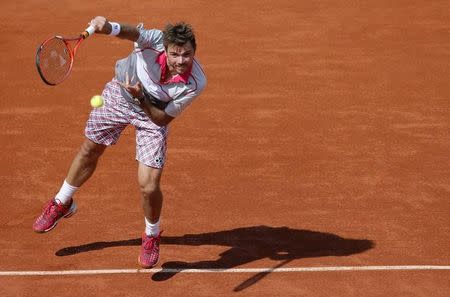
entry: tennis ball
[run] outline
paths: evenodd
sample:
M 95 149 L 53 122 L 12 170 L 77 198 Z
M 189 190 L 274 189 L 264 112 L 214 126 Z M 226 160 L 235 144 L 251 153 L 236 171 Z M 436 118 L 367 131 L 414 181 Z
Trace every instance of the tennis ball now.
M 93 108 L 98 108 L 103 106 L 104 102 L 104 100 L 102 96 L 100 95 L 95 95 L 91 98 L 90 103 Z

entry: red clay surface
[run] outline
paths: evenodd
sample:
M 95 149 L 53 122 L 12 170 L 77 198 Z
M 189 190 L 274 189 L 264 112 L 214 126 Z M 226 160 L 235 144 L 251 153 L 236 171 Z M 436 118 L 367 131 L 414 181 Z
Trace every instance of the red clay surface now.
M 48 87 L 40 81 L 34 65 L 35 50 L 42 40 L 54 34 L 71 35 L 81 30 L 94 15 L 104 15 L 114 20 L 160 28 L 170 21 L 186 20 L 195 26 L 198 37 L 198 55 L 210 81 L 204 94 L 172 125 L 168 161 L 163 180 L 165 203 L 162 222 L 164 231 L 160 267 L 221 268 L 251 268 L 274 267 L 285 261 L 284 267 L 357 266 L 370 265 L 449 265 L 450 124 L 449 77 L 450 51 L 448 1 L 131 1 L 125 6 L 122 1 L 27 1 L 2 1 L 0 5 L 1 61 L 0 139 L 1 145 L 0 271 L 104 269 L 136 268 L 143 217 L 137 189 L 133 128 L 126 130 L 118 145 L 107 150 L 94 176 L 76 196 L 80 212 L 48 234 L 33 234 L 31 226 L 43 205 L 58 189 L 83 138 L 83 129 L 90 109 L 89 98 L 100 91 L 113 74 L 114 61 L 127 55 L 133 44 L 106 36 L 95 36 L 81 45 L 71 78 L 58 87 Z M 0 276 L 0 296 L 86 296 L 449 296 L 450 270 L 431 271 L 324 272 L 272 273 L 258 279 L 253 273 L 221 274 L 178 274 L 169 278 L 157 274 L 15 277 Z

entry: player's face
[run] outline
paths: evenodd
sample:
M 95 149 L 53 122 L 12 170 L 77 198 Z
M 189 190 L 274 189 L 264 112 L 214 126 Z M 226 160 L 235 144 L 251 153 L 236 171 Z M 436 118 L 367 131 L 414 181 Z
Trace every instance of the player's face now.
M 191 68 L 193 61 L 195 52 L 191 43 L 189 42 L 181 46 L 179 46 L 174 44 L 168 45 L 167 52 L 166 51 L 167 57 L 167 63 L 169 70 L 171 74 L 183 74 Z

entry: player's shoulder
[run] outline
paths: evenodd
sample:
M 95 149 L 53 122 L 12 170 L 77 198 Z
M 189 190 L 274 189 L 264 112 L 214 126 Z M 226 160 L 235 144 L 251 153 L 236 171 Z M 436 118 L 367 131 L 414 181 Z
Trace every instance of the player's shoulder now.
M 194 78 L 195 79 L 197 84 L 197 88 L 202 89 L 206 87 L 207 82 L 207 78 L 204 70 L 202 66 L 198 60 L 196 59 L 194 59 L 192 71 L 191 73 Z
M 156 42 L 162 42 L 163 37 L 163 33 L 161 30 L 157 29 L 143 29 L 143 34 L 147 36 L 147 38 L 152 40 Z
M 163 33 L 161 30 L 157 29 L 151 29 L 139 28 L 139 37 L 137 41 L 137 44 L 141 47 L 147 47 L 149 46 L 154 47 L 158 47 L 158 45 L 162 45 L 163 43 Z

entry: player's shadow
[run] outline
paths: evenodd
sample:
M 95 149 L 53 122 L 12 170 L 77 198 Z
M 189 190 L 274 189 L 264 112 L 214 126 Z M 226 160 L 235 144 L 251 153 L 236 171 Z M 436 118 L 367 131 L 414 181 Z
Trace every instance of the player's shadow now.
M 188 234 L 181 236 L 162 236 L 161 245 L 186 245 L 190 246 L 211 245 L 230 247 L 216 258 L 194 262 L 170 261 L 162 264 L 162 270 L 152 275 L 153 281 L 164 281 L 169 279 L 179 272 L 188 269 L 228 269 L 266 258 L 280 262 L 272 269 L 281 267 L 296 259 L 331 256 L 346 256 L 364 252 L 374 247 L 374 242 L 366 239 L 354 239 L 344 238 L 334 234 L 314 231 L 293 229 L 286 227 L 252 226 L 223 231 L 197 234 Z M 141 244 L 141 239 L 137 238 L 128 240 L 105 242 L 96 242 L 83 245 L 64 248 L 56 252 L 56 256 L 67 256 L 105 248 L 121 246 L 136 246 Z M 233 291 L 240 291 L 254 284 L 269 274 L 272 270 L 268 269 L 254 275 L 235 287 Z

